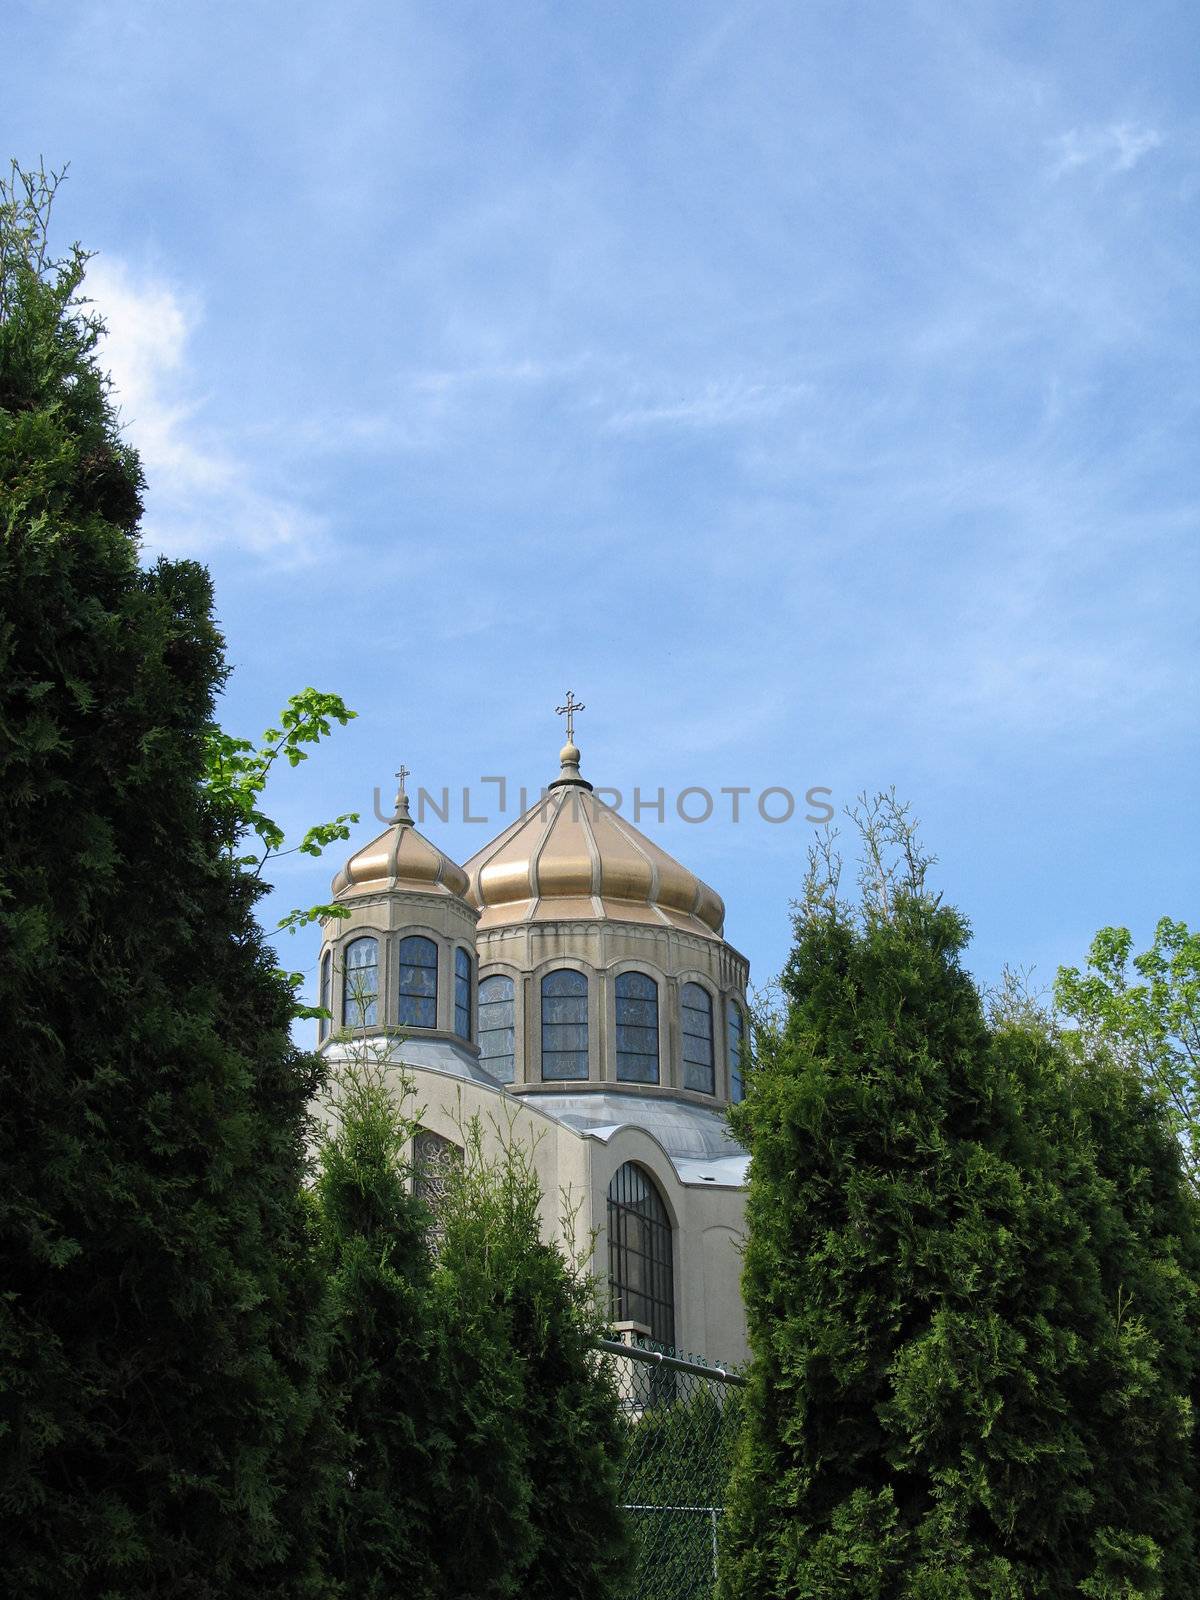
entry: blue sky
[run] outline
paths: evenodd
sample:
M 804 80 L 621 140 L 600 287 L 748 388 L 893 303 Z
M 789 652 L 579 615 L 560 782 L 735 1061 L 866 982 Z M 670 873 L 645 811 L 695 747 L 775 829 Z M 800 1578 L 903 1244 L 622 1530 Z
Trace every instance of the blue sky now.
M 1147 938 L 1159 914 L 1197 919 L 1198 261 L 1200 13 L 1193 4 L 703 4 L 190 4 L 8 0 L 0 117 L 4 153 L 71 166 L 59 226 L 99 252 L 92 276 L 128 431 L 149 473 L 146 549 L 198 556 L 211 566 L 234 672 L 221 713 L 234 732 L 256 733 L 291 692 L 309 683 L 340 692 L 361 716 L 271 797 L 290 826 L 370 803 L 402 758 L 429 788 L 472 786 L 492 824 L 428 823 L 425 831 L 462 860 L 503 825 L 486 773 L 534 786 L 554 776 L 564 689 L 587 702 L 577 728 L 586 776 L 622 790 L 826 785 L 837 803 L 893 783 L 921 817 L 941 886 L 976 926 L 971 965 L 987 981 L 1011 962 L 1045 983 L 1109 921 Z M 764 981 L 783 963 L 810 830 L 802 823 L 731 822 L 642 824 L 726 896 L 729 934 Z M 278 908 L 323 896 L 334 858 L 280 867 Z M 288 963 L 312 968 L 316 943 L 289 943 Z

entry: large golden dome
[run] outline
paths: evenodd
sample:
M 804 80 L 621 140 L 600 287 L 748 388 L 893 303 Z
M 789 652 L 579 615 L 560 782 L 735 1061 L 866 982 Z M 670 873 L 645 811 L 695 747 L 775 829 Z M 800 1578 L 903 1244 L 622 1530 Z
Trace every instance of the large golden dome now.
M 542 799 L 466 863 L 469 902 L 481 911 L 479 931 L 520 923 L 583 919 L 625 921 L 672 927 L 711 938 L 721 935 L 725 911 L 721 896 L 600 800 L 579 774 L 579 753 L 572 741 L 562 751 L 562 774 Z
M 355 853 L 331 881 L 334 898 L 342 900 L 358 895 L 398 889 L 443 896 L 464 897 L 468 886 L 467 874 L 461 867 L 420 834 L 413 825 L 405 792 L 402 786 L 396 798 L 395 812 L 387 830 Z

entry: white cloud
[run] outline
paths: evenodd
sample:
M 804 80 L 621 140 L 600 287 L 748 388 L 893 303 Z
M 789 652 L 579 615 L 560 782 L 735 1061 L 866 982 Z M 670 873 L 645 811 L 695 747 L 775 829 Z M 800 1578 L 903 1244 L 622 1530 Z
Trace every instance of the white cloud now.
M 776 416 L 789 406 L 812 395 L 814 386 L 806 383 L 784 384 L 749 383 L 739 379 L 726 383 L 709 383 L 693 394 L 646 404 L 628 406 L 613 413 L 604 424 L 611 431 L 628 432 L 659 427 L 716 428 L 734 426 Z
M 1164 136 L 1154 128 L 1123 120 L 1105 126 L 1084 129 L 1074 128 L 1051 142 L 1056 155 L 1051 175 L 1056 178 L 1083 167 L 1091 167 L 1108 174 L 1131 171 L 1143 157 L 1164 143 Z
M 85 291 L 108 326 L 99 350 L 100 364 L 111 374 L 114 398 L 127 440 L 139 451 L 147 483 L 142 539 L 150 550 L 201 557 L 218 545 L 233 546 L 287 565 L 312 560 L 326 538 L 322 521 L 290 498 L 271 493 L 255 481 L 255 469 L 225 432 L 206 426 L 188 346 L 200 318 L 199 306 L 167 282 L 137 276 L 119 260 L 107 257 L 94 260 L 89 268 Z

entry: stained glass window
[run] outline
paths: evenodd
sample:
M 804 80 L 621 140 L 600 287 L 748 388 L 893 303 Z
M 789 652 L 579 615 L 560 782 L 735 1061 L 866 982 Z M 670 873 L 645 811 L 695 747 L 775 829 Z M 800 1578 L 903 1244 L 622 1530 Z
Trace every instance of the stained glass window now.
M 715 1093 L 714 1050 L 712 1000 L 707 990 L 695 983 L 688 983 L 682 988 L 681 1003 L 683 1043 L 683 1080 L 686 1088 L 710 1094 Z
M 478 989 L 479 1039 L 481 1061 L 486 1070 L 501 1082 L 513 1082 L 515 1074 L 514 1011 L 514 980 L 505 974 L 495 974 L 481 979 Z
M 332 952 L 328 950 L 322 956 L 319 998 L 319 1005 L 331 1014 L 319 1019 L 318 1032 L 318 1042 L 323 1041 L 330 1033 L 332 1009 Z
M 570 970 L 559 970 L 548 974 L 542 979 L 542 1037 L 541 1070 L 543 1079 L 586 1079 L 588 1075 L 588 1006 L 587 979 L 583 974 Z
M 431 1029 L 437 1027 L 438 952 L 433 941 L 423 936 L 411 935 L 401 939 L 399 946 L 399 1004 L 398 1019 L 401 1026 Z
M 734 1001 L 728 1003 L 727 1024 L 730 1083 L 730 1098 L 733 1103 L 739 1103 L 744 1097 L 743 1064 L 744 1038 L 744 1021 L 741 1009 Z
M 460 947 L 455 951 L 455 1032 L 463 1039 L 470 1040 L 472 1034 L 471 1023 L 471 982 L 472 964 L 470 955 L 467 950 Z
M 348 1027 L 370 1027 L 376 1025 L 378 1018 L 378 941 L 372 937 L 361 937 L 351 942 L 346 948 L 344 955 L 344 975 L 342 1016 L 343 1024 Z
M 623 1082 L 658 1083 L 659 1077 L 658 985 L 651 977 L 638 972 L 626 972 L 617 976 L 615 984 L 616 1050 L 616 1077 Z

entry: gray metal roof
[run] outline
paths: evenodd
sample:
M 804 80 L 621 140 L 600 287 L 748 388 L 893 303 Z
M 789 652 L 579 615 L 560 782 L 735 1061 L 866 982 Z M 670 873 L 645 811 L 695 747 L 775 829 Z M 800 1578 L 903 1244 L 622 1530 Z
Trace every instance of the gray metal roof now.
M 668 1154 L 682 1182 L 688 1183 L 711 1182 L 722 1187 L 745 1187 L 749 1155 L 734 1138 L 723 1114 L 688 1102 L 614 1091 L 540 1094 L 529 1101 L 575 1130 L 606 1141 L 623 1127 L 635 1127 L 650 1133 Z

